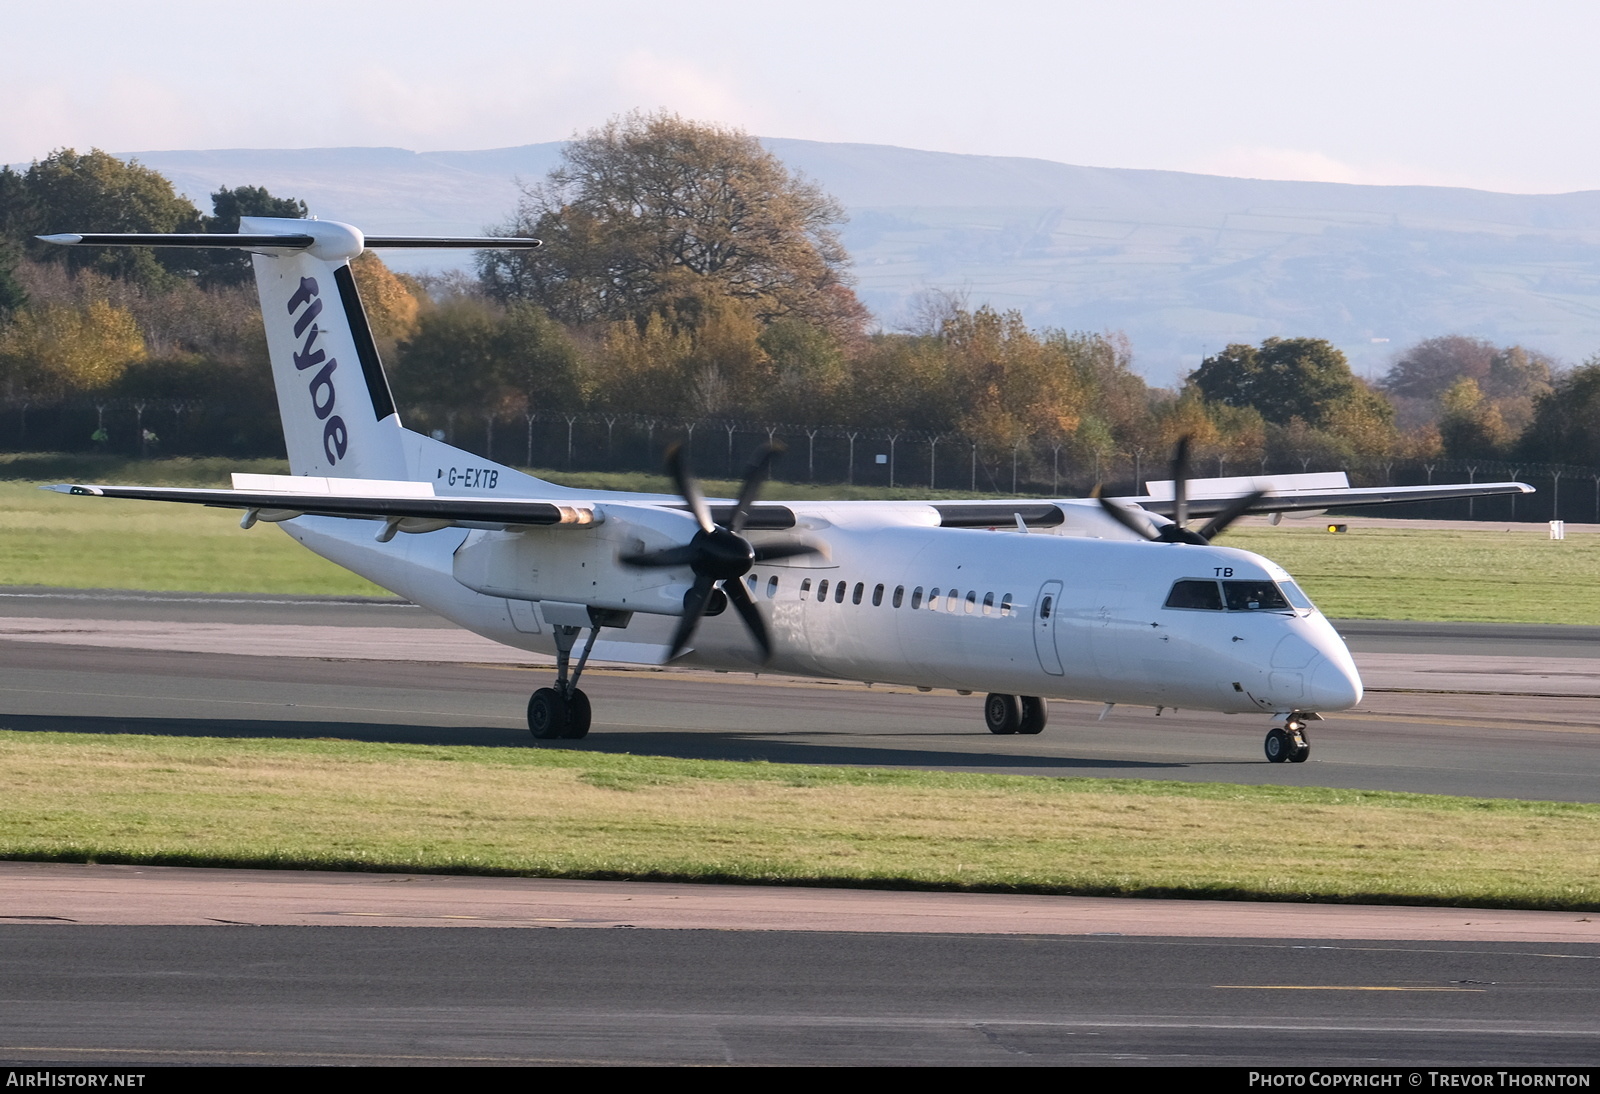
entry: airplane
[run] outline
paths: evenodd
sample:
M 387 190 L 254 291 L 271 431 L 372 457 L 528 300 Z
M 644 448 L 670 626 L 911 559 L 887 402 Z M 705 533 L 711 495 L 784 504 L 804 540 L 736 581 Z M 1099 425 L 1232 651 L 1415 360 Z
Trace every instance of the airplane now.
M 978 501 L 759 501 L 776 450 L 760 450 L 735 500 L 707 501 L 677 448 L 668 455 L 677 496 L 562 487 L 403 428 L 348 264 L 368 247 L 533 248 L 538 239 L 374 236 L 333 221 L 245 218 L 237 234 L 57 234 L 39 238 L 61 245 L 223 247 L 251 252 L 291 475 L 235 474 L 229 490 L 96 485 L 46 486 L 63 493 L 243 509 L 242 527 L 273 522 L 310 550 L 475 633 L 514 647 L 556 656 L 556 680 L 530 696 L 526 720 L 536 740 L 580 740 L 591 729 L 591 701 L 578 685 L 589 659 L 784 674 L 982 693 L 984 724 L 994 734 L 1040 734 L 1051 698 L 1118 704 L 1271 716 L 1264 751 L 1271 762 L 1304 762 L 1310 753 L 1306 724 L 1361 701 L 1363 685 L 1344 641 L 1285 570 L 1262 556 L 1210 542 L 1244 513 L 1311 512 L 1342 505 L 1533 492 L 1522 483 L 1358 489 L 1322 481 L 1248 485 L 1243 493 L 1189 488 L 1187 443 L 1179 444 L 1170 481 L 1148 496 Z

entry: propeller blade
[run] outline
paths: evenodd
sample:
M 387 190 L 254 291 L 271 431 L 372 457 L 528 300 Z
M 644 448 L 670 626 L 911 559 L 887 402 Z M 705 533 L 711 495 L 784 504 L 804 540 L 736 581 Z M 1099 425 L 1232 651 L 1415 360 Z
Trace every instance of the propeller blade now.
M 700 548 L 694 543 L 688 544 L 656 551 L 635 553 L 619 556 L 619 562 L 626 565 L 642 568 L 665 568 L 689 566 L 699 557 Z
M 1095 498 L 1105 512 L 1119 523 L 1141 537 L 1150 540 L 1156 540 L 1158 537 L 1147 521 L 1143 521 L 1130 510 L 1104 496 L 1101 492 L 1101 488 L 1098 484 L 1094 489 L 1091 496 Z
M 706 610 L 714 587 L 714 579 L 708 576 L 699 576 L 684 599 L 684 612 L 675 630 L 668 655 L 667 662 L 675 659 L 687 645 Z
M 821 555 L 823 550 L 814 544 L 803 541 L 786 542 L 758 545 L 754 546 L 754 560 L 758 562 L 810 555 Z
M 1258 490 L 1237 499 L 1198 530 L 1198 535 L 1208 542 L 1226 529 L 1236 520 L 1243 515 L 1257 502 L 1267 495 L 1265 490 Z
M 762 618 L 745 585 L 740 579 L 723 582 L 722 590 L 737 610 L 761 651 L 763 665 L 772 658 L 772 646 L 765 622 Z
M 667 452 L 667 465 L 669 473 L 679 494 L 684 498 L 702 531 L 710 533 L 715 526 L 711 518 L 709 509 L 696 481 L 688 473 L 682 446 L 675 443 Z
M 1173 519 L 1178 526 L 1186 527 L 1188 522 L 1187 483 L 1189 476 L 1189 461 L 1190 435 L 1185 435 L 1179 438 L 1172 461 L 1171 472 L 1174 488 L 1174 512 Z
M 773 459 L 782 449 L 770 443 L 761 446 L 746 473 L 743 484 L 728 526 L 729 530 L 737 534 L 742 533 L 752 507 L 768 477 Z

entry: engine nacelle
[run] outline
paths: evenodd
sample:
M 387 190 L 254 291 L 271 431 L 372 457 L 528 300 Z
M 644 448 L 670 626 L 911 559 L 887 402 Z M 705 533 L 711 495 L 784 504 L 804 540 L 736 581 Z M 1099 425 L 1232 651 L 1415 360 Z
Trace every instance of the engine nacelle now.
M 620 555 L 668 547 L 689 542 L 699 528 L 691 515 L 681 511 L 644 506 L 610 505 L 596 508 L 597 523 L 581 527 L 558 526 L 511 531 L 477 531 L 470 533 L 454 554 L 453 575 L 459 583 L 479 593 L 516 600 L 537 601 L 550 600 L 620 611 L 679 615 L 693 576 L 687 566 L 680 570 L 643 569 L 624 565 L 617 560 Z

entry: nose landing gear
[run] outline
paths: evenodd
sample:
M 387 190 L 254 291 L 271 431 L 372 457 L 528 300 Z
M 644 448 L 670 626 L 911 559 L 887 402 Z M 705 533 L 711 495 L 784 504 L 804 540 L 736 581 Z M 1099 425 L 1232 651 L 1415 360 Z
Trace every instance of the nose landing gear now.
M 1305 730 L 1307 717 L 1297 712 L 1288 717 L 1283 727 L 1275 727 L 1268 732 L 1264 744 L 1265 755 L 1271 763 L 1302 763 L 1309 757 L 1310 747 Z

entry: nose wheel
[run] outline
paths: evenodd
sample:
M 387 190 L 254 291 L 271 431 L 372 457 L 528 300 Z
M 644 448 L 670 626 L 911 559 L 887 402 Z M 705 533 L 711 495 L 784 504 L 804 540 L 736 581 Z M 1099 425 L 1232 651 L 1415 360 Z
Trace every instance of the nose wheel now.
M 1305 722 L 1300 716 L 1291 716 L 1282 727 L 1275 727 L 1267 733 L 1264 744 L 1265 757 L 1272 763 L 1302 763 L 1309 757 L 1310 749 L 1305 730 Z

